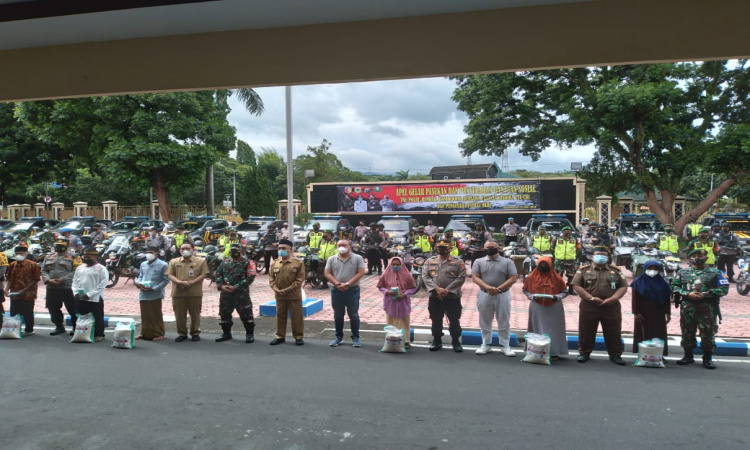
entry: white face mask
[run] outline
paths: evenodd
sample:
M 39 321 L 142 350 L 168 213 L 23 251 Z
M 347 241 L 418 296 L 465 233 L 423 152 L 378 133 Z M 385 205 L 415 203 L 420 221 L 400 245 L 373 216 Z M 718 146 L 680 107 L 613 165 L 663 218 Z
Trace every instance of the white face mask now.
M 26 255 L 16 255 L 15 257 L 16 261 L 22 261 L 26 259 Z
M 187 258 L 191 256 L 192 255 L 192 251 L 190 250 L 182 250 L 181 253 L 183 257 Z
M 146 259 L 150 262 L 154 261 L 156 259 L 156 255 L 155 255 L 151 253 L 147 253 L 146 255 Z
M 342 246 L 337 248 L 338 253 L 342 255 L 347 254 L 349 250 L 347 249 L 349 248 L 345 247 Z
M 657 270 L 648 270 L 644 272 L 650 277 L 654 277 L 659 274 L 659 271 Z

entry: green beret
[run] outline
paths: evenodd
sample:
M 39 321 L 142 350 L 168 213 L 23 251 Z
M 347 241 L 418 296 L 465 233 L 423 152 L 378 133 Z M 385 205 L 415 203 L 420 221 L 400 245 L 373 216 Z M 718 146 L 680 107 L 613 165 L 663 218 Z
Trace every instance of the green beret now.
M 565 226 L 560 230 L 563 231 L 570 230 L 572 231 L 571 227 L 567 226 Z
M 696 249 L 698 248 L 691 250 L 688 252 L 688 256 L 692 256 L 694 254 L 698 253 L 702 253 L 703 255 L 707 255 L 707 253 L 705 249 Z
M 710 227 L 701 227 L 698 232 L 700 233 L 705 232 L 710 232 Z

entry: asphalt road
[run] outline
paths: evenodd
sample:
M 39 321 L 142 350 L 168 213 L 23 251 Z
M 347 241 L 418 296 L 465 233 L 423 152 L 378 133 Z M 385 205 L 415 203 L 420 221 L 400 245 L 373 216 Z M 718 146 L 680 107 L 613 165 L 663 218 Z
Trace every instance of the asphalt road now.
M 38 335 L 18 341 L 0 341 L 1 418 L 0 437 L 2 448 L 31 449 L 325 449 L 330 448 L 375 449 L 620 448 L 748 448 L 750 441 L 746 431 L 750 365 L 742 360 L 719 362 L 719 370 L 709 371 L 698 364 L 679 368 L 672 361 L 667 369 L 622 368 L 598 357 L 586 364 L 576 363 L 573 356 L 552 366 L 525 364 L 496 352 L 483 356 L 417 348 L 406 354 L 381 354 L 377 342 L 367 342 L 360 350 L 347 345 L 330 349 L 326 341 L 308 340 L 303 348 L 288 344 L 272 347 L 265 336 L 251 345 L 237 340 L 216 345 L 209 334 L 200 342 L 138 342 L 133 350 L 111 349 L 111 334 L 100 344 L 73 344 L 38 329 Z

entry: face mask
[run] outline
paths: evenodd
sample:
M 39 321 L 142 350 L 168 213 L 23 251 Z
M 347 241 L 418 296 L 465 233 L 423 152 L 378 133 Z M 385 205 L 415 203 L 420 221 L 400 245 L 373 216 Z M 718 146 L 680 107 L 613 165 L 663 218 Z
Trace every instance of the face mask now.
M 659 271 L 657 270 L 648 270 L 644 272 L 650 277 L 654 277 L 659 274 Z
M 671 233 L 675 230 L 671 229 L 665 229 L 665 232 L 667 233 Z
M 348 253 L 349 251 L 350 250 L 346 247 L 345 247 L 341 246 L 343 247 L 338 247 L 337 250 L 339 254 L 344 255 Z
M 608 257 L 604 255 L 594 255 L 593 258 L 593 262 L 596 264 L 606 264 L 608 261 Z
M 26 259 L 26 255 L 16 255 L 15 257 L 16 261 L 22 261 Z
M 541 265 L 539 266 L 538 267 L 540 272 L 545 273 L 550 272 L 551 269 L 549 265 Z
M 704 241 L 708 239 L 708 236 L 704 235 L 700 235 L 699 238 L 699 239 Z
M 486 249 L 486 254 L 489 256 L 493 256 L 497 254 L 498 254 L 498 249 L 493 247 L 491 247 Z
M 236 250 L 232 250 L 231 252 L 230 250 L 230 255 L 234 258 L 238 257 L 240 255 L 240 251 Z
M 182 250 L 181 253 L 183 257 L 187 258 L 191 256 L 192 255 L 192 251 L 190 250 Z
M 565 240 L 569 239 L 571 235 L 569 234 L 562 234 L 563 239 L 567 239 Z
M 692 264 L 699 267 L 704 265 L 706 263 L 707 259 L 705 258 L 695 258 L 691 259 Z
M 96 261 L 94 259 L 88 258 L 84 258 L 83 260 L 84 264 L 91 266 L 95 264 Z
M 146 255 L 146 259 L 150 262 L 154 261 L 156 259 L 156 255 L 155 255 L 151 253 L 147 253 Z
M 72 256 L 74 257 L 77 256 L 77 251 L 75 249 L 72 249 L 68 250 L 68 253 Z
M 278 252 L 279 256 L 283 258 L 288 256 L 288 251 L 284 250 L 279 250 Z
M 437 249 L 437 253 L 441 255 L 446 255 L 450 253 L 450 249 L 446 247 L 438 247 Z
M 393 266 L 392 264 L 392 270 L 396 272 L 400 271 L 402 266 Z
M 67 248 L 66 246 L 58 245 L 60 246 L 55 246 L 55 251 L 59 253 L 63 253 L 66 252 Z

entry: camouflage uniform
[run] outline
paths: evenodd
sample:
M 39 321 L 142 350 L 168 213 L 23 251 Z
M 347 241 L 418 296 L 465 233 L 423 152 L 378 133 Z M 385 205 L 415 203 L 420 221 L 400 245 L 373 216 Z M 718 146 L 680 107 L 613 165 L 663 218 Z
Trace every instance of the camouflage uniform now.
M 237 310 L 239 316 L 245 327 L 247 335 L 253 335 L 255 325 L 249 289 L 256 275 L 256 267 L 254 261 L 241 257 L 239 261 L 229 258 L 224 259 L 216 272 L 216 280 L 217 286 L 220 291 L 225 286 L 235 286 L 235 291 L 231 293 L 221 292 L 219 309 L 220 323 L 225 334 L 229 335 L 233 324 L 232 317 L 233 310 Z
M 719 298 L 728 294 L 728 280 L 719 270 L 711 268 L 698 269 L 690 267 L 681 270 L 672 282 L 673 291 L 681 295 L 680 307 L 681 305 L 680 323 L 682 334 L 682 346 L 686 352 L 691 352 L 697 346 L 695 332 L 700 331 L 701 341 L 701 348 L 705 354 L 711 354 L 715 348 L 715 335 L 718 330 L 717 319 L 719 312 Z M 694 281 L 699 278 L 701 279 L 704 298 L 700 300 L 692 300 L 687 297 L 693 290 Z
M 38 235 L 40 245 L 41 245 L 43 252 L 47 253 L 51 252 L 54 248 L 55 238 L 54 233 L 47 231 L 43 232 Z

